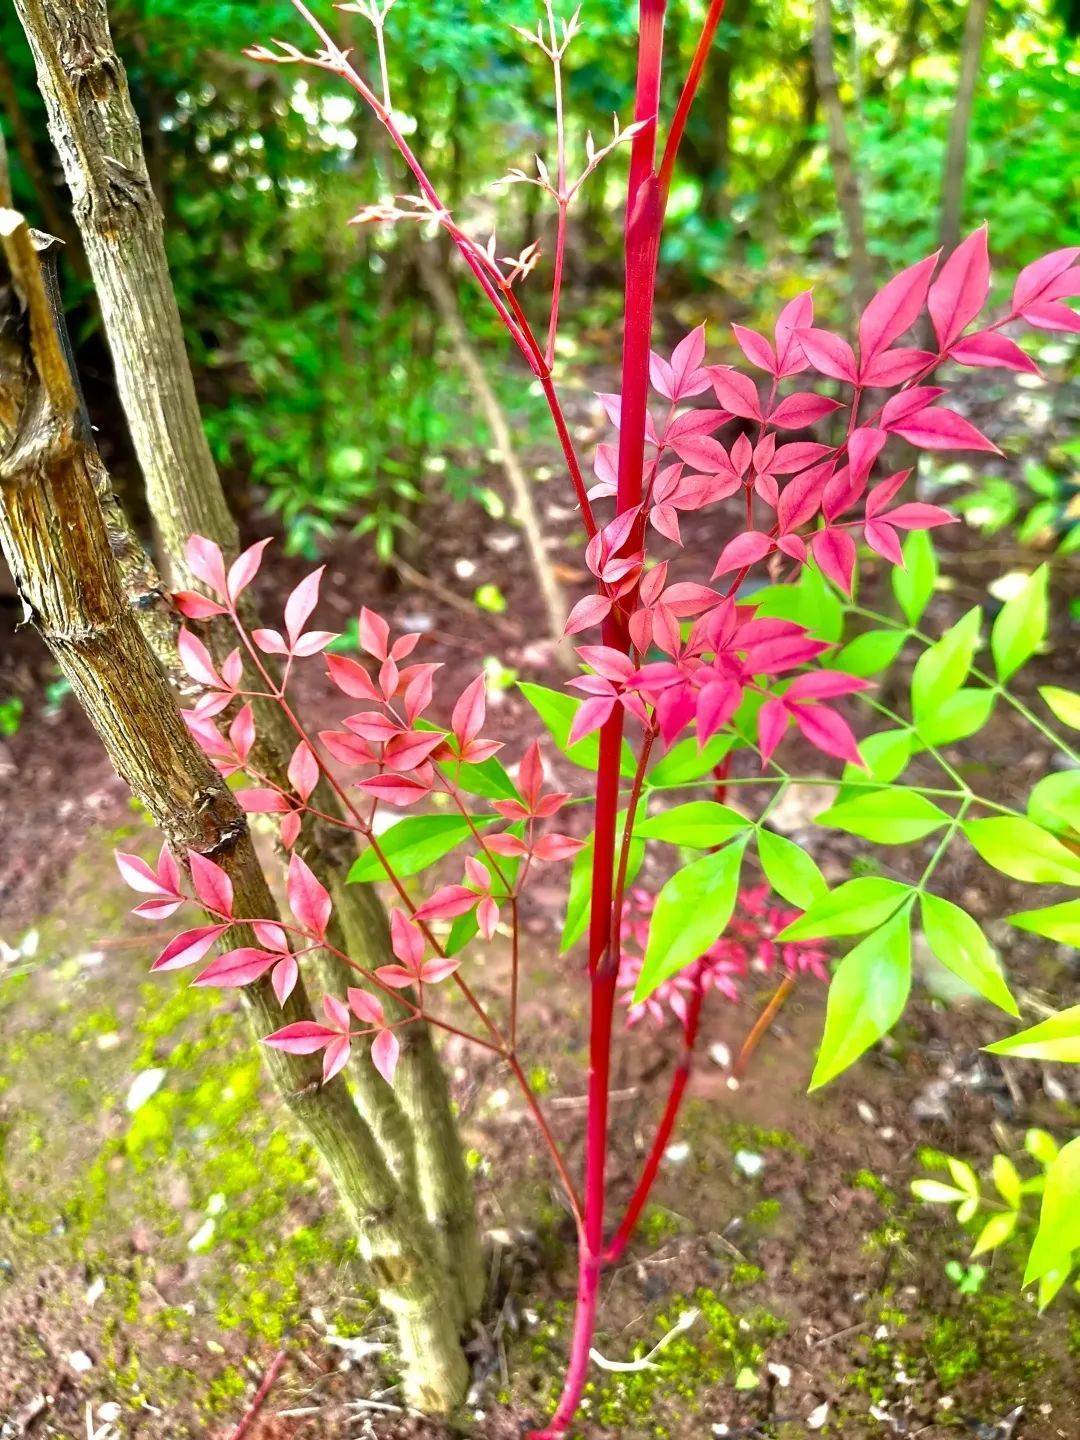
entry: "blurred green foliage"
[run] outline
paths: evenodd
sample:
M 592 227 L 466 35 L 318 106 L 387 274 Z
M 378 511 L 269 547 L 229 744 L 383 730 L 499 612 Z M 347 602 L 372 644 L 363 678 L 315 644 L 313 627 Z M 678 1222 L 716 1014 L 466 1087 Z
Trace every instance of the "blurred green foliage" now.
M 277 36 L 306 46 L 305 27 L 285 0 L 110 0 L 113 29 L 143 124 L 152 179 L 166 211 L 169 253 L 215 454 L 238 501 L 281 516 L 291 547 L 311 554 L 342 526 L 369 533 L 384 560 L 417 536 L 424 498 L 446 491 L 492 503 L 484 457 L 489 441 L 454 368 L 415 264 L 420 233 L 347 226 L 360 204 L 410 189 L 376 126 L 339 82 L 317 71 L 255 65 L 242 56 L 244 46 Z M 820 313 L 844 314 L 843 233 L 837 213 L 810 57 L 811 0 L 729 0 L 704 89 L 691 120 L 673 194 L 665 283 L 668 301 L 701 290 L 716 313 L 754 316 L 784 295 L 815 282 Z M 479 235 L 498 225 L 500 254 L 515 253 L 551 224 L 534 186 L 492 191 L 490 182 L 552 146 L 553 106 L 547 62 L 509 27 L 536 24 L 539 0 L 399 0 L 387 22 L 395 102 L 440 191 Z M 956 78 L 965 7 L 942 0 L 835 0 L 835 50 L 863 192 L 870 247 L 884 274 L 935 247 L 942 161 Z M 1074 173 L 1067 164 L 1078 62 L 1063 3 L 993 0 L 973 120 L 964 211 L 971 224 L 986 220 L 1003 270 L 1080 237 Z M 635 7 L 624 0 L 584 0 L 582 34 L 571 46 L 566 80 L 572 156 L 580 154 L 586 128 L 605 133 L 612 109 L 629 119 Z M 58 180 L 25 43 L 10 5 L 0 23 L 0 114 L 9 137 L 18 198 L 31 215 L 41 212 L 31 163 L 53 184 Z M 624 156 L 616 154 L 590 183 L 575 214 L 569 282 L 616 290 Z M 668 114 L 705 8 L 702 0 L 669 6 Z M 98 352 L 86 370 L 103 369 L 91 298 L 69 279 L 76 342 Z M 321 16 L 366 64 L 372 41 L 365 20 L 321 6 Z M 510 382 L 503 389 L 517 435 L 544 434 L 528 387 Z M 469 326 L 495 360 L 508 356 L 482 309 L 462 287 Z M 586 314 L 589 344 L 606 361 L 616 342 L 602 304 Z M 550 276 L 542 264 L 524 292 L 540 320 Z

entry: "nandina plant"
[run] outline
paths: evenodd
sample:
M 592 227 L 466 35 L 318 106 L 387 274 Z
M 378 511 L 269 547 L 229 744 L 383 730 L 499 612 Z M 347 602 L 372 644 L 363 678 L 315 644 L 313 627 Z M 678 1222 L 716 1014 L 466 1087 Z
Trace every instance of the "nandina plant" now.
M 995 453 L 995 446 L 943 399 L 953 366 L 1036 371 L 1011 334 L 1021 325 L 1076 331 L 1077 249 L 1058 251 L 1025 268 L 995 319 L 980 319 L 991 288 L 986 230 L 895 275 L 858 317 L 857 344 L 815 324 L 813 296 L 802 293 L 779 310 L 771 336 L 732 327 L 748 369 L 710 362 L 703 325 L 663 356 L 652 349 L 653 299 L 666 202 L 684 129 L 724 4 L 712 2 L 663 144 L 659 143 L 665 3 L 641 0 L 633 120 L 601 151 L 588 139 L 583 173 L 571 181 L 561 73 L 578 15 L 559 25 L 549 0 L 531 42 L 552 64 L 556 89 L 555 163 L 509 180 L 539 185 L 556 206 L 556 238 L 543 341 L 517 291 L 542 258 L 537 246 L 507 261 L 452 216 L 402 133 L 385 63 L 387 2 L 348 4 L 374 26 L 379 77 L 371 84 L 300 0 L 293 2 L 318 39 L 313 55 L 285 42 L 248 52 L 261 62 L 315 65 L 348 83 L 384 128 L 420 192 L 361 210 L 360 223 L 420 220 L 444 229 L 545 396 L 584 530 L 584 560 L 596 583 L 568 617 L 583 672 L 564 690 L 522 686 L 561 754 L 591 777 L 588 793 L 552 789 L 537 739 L 512 756 L 488 733 L 483 677 L 445 698 L 417 633 L 394 635 L 383 616 L 360 609 L 361 662 L 326 650 L 334 635 L 308 626 L 319 600 L 320 570 L 289 595 L 281 629 L 247 629 L 240 600 L 266 557 L 263 540 L 227 567 L 216 544 L 192 536 L 186 558 L 205 590 L 174 597 L 190 625 L 221 616 L 236 628 L 237 646 L 220 665 L 192 627 L 181 632 L 181 660 L 203 693 L 187 717 L 192 732 L 225 776 L 246 775 L 238 794 L 247 812 L 274 817 L 289 851 L 307 814 L 350 830 L 365 846 L 352 878 L 390 883 L 394 962 L 370 970 L 339 949 L 356 985 L 323 996 L 323 1019 L 282 1026 L 266 1044 L 321 1057 L 329 1079 L 357 1052 L 393 1085 L 402 1031 L 420 1017 L 498 1056 L 521 1087 L 577 1225 L 579 1275 L 576 1314 L 562 1396 L 541 1437 L 565 1434 L 583 1397 L 603 1272 L 623 1251 L 653 1187 L 685 1093 L 702 1007 L 712 995 L 732 998 L 750 967 L 785 972 L 743 1048 L 742 1065 L 801 974 L 826 978 L 823 939 L 863 936 L 836 966 L 812 1086 L 839 1075 L 896 1023 L 910 993 L 912 924 L 916 916 L 935 955 L 992 1003 L 1017 1014 L 996 956 L 973 918 L 928 886 L 949 844 L 962 833 L 989 864 L 1022 881 L 1080 885 L 1080 861 L 1068 843 L 1077 787 L 1064 772 L 1040 782 L 1026 816 L 975 790 L 941 748 L 978 731 L 999 702 L 1012 706 L 1075 761 L 1076 754 L 1004 684 L 1041 644 L 1047 629 L 1046 571 L 1038 571 L 998 615 L 991 637 L 993 676 L 977 668 L 982 616 L 977 607 L 935 641 L 919 628 L 936 576 L 927 532 L 952 520 L 946 509 L 903 496 L 912 471 L 884 464 L 897 448 Z M 619 390 L 601 397 L 614 437 L 597 448 L 591 489 L 565 419 L 554 367 L 570 206 L 583 180 L 619 144 L 630 145 L 624 248 L 625 286 Z M 122 874 L 145 897 L 136 913 L 161 921 L 192 900 L 208 918 L 170 938 L 153 969 L 193 967 L 224 945 L 193 983 L 237 987 L 269 974 L 283 1002 L 309 959 L 327 948 L 331 898 L 297 852 L 288 866 L 289 921 L 255 920 L 257 946 L 229 947 L 233 897 L 226 872 L 204 856 L 163 852 L 155 865 L 122 855 Z M 585 939 L 589 1034 L 584 1175 L 573 1174 L 532 1086 L 519 1047 L 519 998 L 530 977 L 520 918 L 522 897 L 539 871 L 572 860 L 563 946 Z M 640 1179 L 613 1225 L 607 1173 L 611 1060 L 621 991 L 630 1020 L 675 1018 L 681 1051 Z M 782 763 L 790 734 L 839 772 L 836 801 L 819 822 L 876 844 L 917 846 L 915 880 L 868 875 L 829 889 L 814 859 L 769 822 L 787 791 L 823 779 L 819 763 L 799 774 Z M 337 727 L 310 734 L 293 701 L 296 664 L 323 656 L 330 682 L 355 705 Z M 286 787 L 252 763 L 257 698 L 278 704 L 296 739 Z M 472 988 L 469 954 L 498 936 L 507 936 L 507 1001 L 497 1010 Z M 909 642 L 923 646 L 904 714 L 879 702 L 872 683 Z M 864 563 L 890 566 L 902 619 L 870 610 L 857 599 Z M 634 886 L 646 845 L 668 848 L 667 880 L 655 895 Z M 1013 918 L 1042 934 L 1076 922 L 1056 906 Z M 681 517 L 712 538 L 705 569 L 682 545 Z M 314 811 L 311 799 L 321 778 L 337 792 L 345 818 Z M 412 878 L 449 859 L 455 879 L 418 890 Z M 851 706 L 885 727 L 857 738 Z M 1046 696 L 1053 714 L 1075 713 L 1076 696 Z M 932 350 L 907 340 L 928 319 Z M 765 884 L 742 882 L 752 852 Z M 451 988 L 465 1001 L 451 1012 L 442 997 Z

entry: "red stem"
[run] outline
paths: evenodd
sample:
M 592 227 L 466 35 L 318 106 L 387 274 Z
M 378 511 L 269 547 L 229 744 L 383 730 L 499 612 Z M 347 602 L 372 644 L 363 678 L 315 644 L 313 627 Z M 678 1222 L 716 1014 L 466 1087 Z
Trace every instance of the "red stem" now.
M 659 173 L 661 208 L 665 209 L 677 155 L 711 47 L 725 7 L 725 0 L 711 0 L 710 4 L 670 127 Z
M 278 1377 L 287 1357 L 286 1351 L 283 1349 L 278 1351 L 270 1365 L 249 1407 L 237 1426 L 230 1434 L 227 1440 L 241 1440 L 248 1435 L 274 1384 Z
M 691 1072 L 693 1051 L 696 1042 L 703 999 L 703 989 L 697 984 L 690 998 L 685 1019 L 682 1053 L 673 1077 L 667 1103 L 639 1181 L 622 1222 L 604 1253 L 605 1263 L 611 1264 L 619 1259 L 631 1237 L 651 1192 L 676 1123 Z

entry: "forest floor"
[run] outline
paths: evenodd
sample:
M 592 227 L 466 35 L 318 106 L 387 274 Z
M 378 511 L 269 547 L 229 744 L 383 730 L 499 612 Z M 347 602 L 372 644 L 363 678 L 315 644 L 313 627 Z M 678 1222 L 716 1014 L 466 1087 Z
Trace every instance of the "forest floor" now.
M 37 639 L 0 609 L 0 699 L 15 692 L 27 703 L 22 728 L 0 744 L 0 1380 L 0 1436 L 227 1440 L 279 1350 L 286 1356 L 248 1440 L 319 1440 L 348 1436 L 507 1439 L 543 1417 L 557 1391 L 574 1290 L 572 1226 L 509 1078 L 485 1055 L 452 1042 L 443 1048 L 476 1182 L 491 1262 L 488 1307 L 472 1346 L 476 1382 L 460 1429 L 412 1419 L 399 1410 L 387 1333 L 314 1155 L 297 1143 L 268 1096 L 259 1060 L 229 997 L 146 975 L 153 945 L 111 863 L 114 846 L 151 853 L 156 843 L 71 700 L 44 698 L 51 671 Z M 685 1115 L 638 1236 L 605 1287 L 596 1348 L 613 1362 L 633 1359 L 685 1324 L 649 1367 L 628 1374 L 596 1368 L 577 1436 L 657 1440 L 974 1435 L 979 1440 L 1074 1440 L 1080 1432 L 1080 1301 L 1065 1292 L 1042 1317 L 1020 1287 L 1022 1246 L 996 1251 L 982 1276 L 968 1267 L 971 1239 L 945 1215 L 914 1203 L 908 1189 L 930 1150 L 962 1155 L 984 1172 L 995 1149 L 1018 1153 L 1028 1125 L 1068 1136 L 1080 1119 L 1077 1069 L 999 1063 L 978 1048 L 1009 1028 L 1003 1018 L 954 991 L 930 965 L 897 1033 L 825 1092 L 805 1095 L 825 999 L 816 981 L 801 983 L 736 1087 L 725 1068 L 769 993 L 764 977 L 735 1005 L 718 999 L 709 1009 Z M 323 615 L 343 627 L 360 602 L 375 603 L 400 626 L 425 630 L 425 658 L 444 661 L 453 694 L 495 652 L 523 678 L 552 681 L 551 647 L 532 629 L 539 617 L 517 530 L 447 501 L 419 565 L 434 589 L 389 591 L 358 545 L 331 556 Z M 558 955 L 560 887 L 548 882 L 531 890 L 522 1049 L 572 1163 L 580 1162 L 585 1019 L 579 960 Z M 1027 1016 L 1075 1002 L 1080 988 L 1075 956 L 994 922 L 1029 899 L 959 849 L 939 871 L 942 887 L 991 927 Z M 674 1034 L 640 1027 L 618 1049 L 614 1086 L 613 1195 L 629 1190 L 675 1051 Z M 1002 713 L 954 762 L 1018 802 L 1050 761 L 1036 739 Z M 953 546 L 932 624 L 986 598 L 985 583 L 1004 567 L 962 535 Z M 537 726 L 512 687 L 496 691 L 490 727 L 516 756 Z M 829 802 L 825 783 L 774 818 L 798 844 L 815 845 L 813 814 Z M 505 958 L 496 948 L 472 961 L 471 981 L 495 1004 L 505 992 Z M 1035 679 L 1069 683 L 1075 647 L 1061 635 Z M 480 581 L 496 583 L 509 603 L 503 615 L 469 614 L 469 597 Z M 820 858 L 832 880 L 869 859 L 855 843 Z M 545 500 L 545 520 L 555 537 L 572 528 L 570 507 Z M 571 592 L 586 584 L 564 551 L 556 557 Z M 304 567 L 290 561 L 275 581 L 285 587 Z M 316 717 L 329 700 L 315 688 L 307 698 Z M 564 761 L 555 768 L 570 789 L 576 772 Z

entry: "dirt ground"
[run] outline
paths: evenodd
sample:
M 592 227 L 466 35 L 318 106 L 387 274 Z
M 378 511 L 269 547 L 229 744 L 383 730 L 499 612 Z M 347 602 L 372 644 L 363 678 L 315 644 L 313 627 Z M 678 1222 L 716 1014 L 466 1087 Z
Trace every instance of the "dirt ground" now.
M 411 1419 L 399 1409 L 387 1334 L 313 1155 L 295 1142 L 267 1095 L 258 1060 L 227 996 L 184 989 L 182 977 L 147 978 L 154 936 L 132 918 L 110 858 L 116 844 L 150 853 L 155 842 L 70 699 L 44 697 L 53 672 L 11 605 L 0 610 L 0 693 L 26 699 L 24 725 L 0 744 L 0 1411 L 0 1436 L 228 1440 L 269 1366 L 276 1378 L 248 1440 L 318 1440 L 349 1436 L 505 1439 L 541 1419 L 556 1392 L 574 1295 L 572 1228 L 514 1089 L 491 1060 L 454 1042 L 445 1047 L 491 1258 L 489 1305 L 472 1347 L 476 1383 L 460 1430 Z M 825 995 L 813 980 L 799 986 L 737 1088 L 725 1070 L 768 990 L 711 1006 L 685 1115 L 639 1235 L 605 1287 L 597 1347 L 611 1361 L 631 1360 L 677 1329 L 649 1367 L 628 1373 L 597 1368 L 577 1436 L 659 1440 L 972 1435 L 981 1440 L 1072 1440 L 1080 1434 L 1080 1301 L 1067 1292 L 1042 1317 L 1020 1288 L 1021 1246 L 996 1251 L 981 1279 L 966 1268 L 972 1240 L 941 1213 L 912 1202 L 908 1187 L 928 1149 L 963 1155 L 984 1171 L 998 1148 L 1018 1155 L 1030 1124 L 1067 1137 L 1080 1121 L 1076 1067 L 1003 1066 L 978 1048 L 1008 1028 L 992 1011 L 950 993 L 931 969 L 897 1034 L 824 1093 L 805 1095 Z M 537 614 L 517 532 L 460 504 L 439 517 L 421 565 L 434 588 L 388 593 L 360 547 L 344 547 L 331 559 L 325 613 L 342 626 L 363 600 L 426 632 L 425 657 L 445 662 L 451 691 L 497 652 L 524 678 L 551 678 L 551 649 L 525 628 Z M 584 1016 L 578 960 L 558 955 L 559 886 L 533 890 L 523 1028 L 527 1061 L 572 1161 L 581 1160 Z M 1026 1015 L 1077 1000 L 1077 957 L 992 922 L 1030 899 L 957 848 L 938 873 L 943 888 L 992 925 Z M 674 1035 L 640 1028 L 617 1051 L 612 1195 L 627 1194 L 674 1056 Z M 1049 761 L 1041 746 L 1001 715 L 956 762 L 984 788 L 1022 797 Z M 950 559 L 950 590 L 935 601 L 935 623 L 985 596 L 985 583 L 1002 565 L 968 541 Z M 491 725 L 517 750 L 534 722 L 514 689 L 499 692 Z M 482 623 L 449 598 L 494 578 L 510 605 Z M 497 1002 L 506 979 L 498 951 L 472 963 L 478 988 Z M 1075 643 L 1062 634 L 1037 679 L 1069 683 Z M 827 857 L 832 876 L 865 859 L 855 842 Z M 810 809 L 784 822 L 798 843 L 815 843 Z M 567 535 L 572 514 L 544 495 L 551 534 Z M 560 552 L 561 574 L 572 590 L 586 579 Z M 313 685 L 308 706 L 318 720 L 328 697 Z

